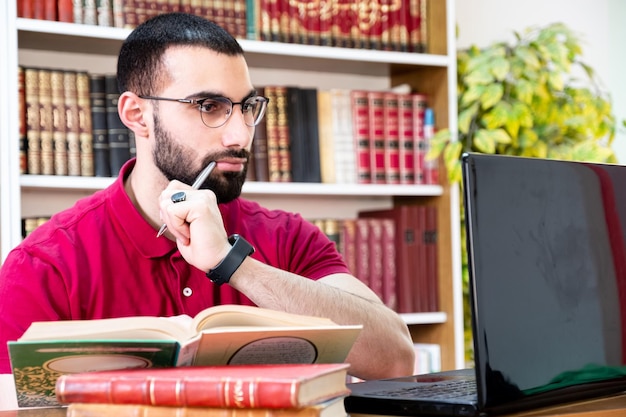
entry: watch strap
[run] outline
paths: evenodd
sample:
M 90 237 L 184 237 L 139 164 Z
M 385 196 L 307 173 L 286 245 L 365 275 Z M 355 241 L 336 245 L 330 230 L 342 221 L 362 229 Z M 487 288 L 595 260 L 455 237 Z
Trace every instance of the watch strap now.
M 252 254 L 255 250 L 253 246 L 238 234 L 234 234 L 228 237 L 229 242 L 232 246 L 225 258 L 214 268 L 210 269 L 206 274 L 210 281 L 217 285 L 221 285 L 229 282 L 230 278 L 248 256 Z

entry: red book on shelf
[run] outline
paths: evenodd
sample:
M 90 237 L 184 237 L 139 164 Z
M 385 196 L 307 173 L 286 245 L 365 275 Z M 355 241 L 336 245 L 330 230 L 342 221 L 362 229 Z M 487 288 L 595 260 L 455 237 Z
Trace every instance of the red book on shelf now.
M 355 226 L 355 265 L 356 269 L 355 276 L 370 288 L 370 265 L 369 260 L 370 254 L 369 223 L 367 219 L 356 219 Z
M 396 250 L 395 223 L 392 218 L 381 219 L 382 225 L 382 234 L 381 238 L 382 250 L 382 300 L 386 306 L 395 311 L 397 310 L 396 275 Z
M 370 128 L 368 104 L 368 95 L 367 91 L 355 90 L 351 91 L 353 134 L 356 154 L 357 170 L 357 181 L 361 184 L 367 184 L 372 182 L 371 177 L 372 171 L 370 151 Z
M 369 230 L 368 233 L 368 256 L 365 258 L 368 260 L 369 272 L 369 287 L 382 301 L 384 297 L 383 290 L 383 280 L 384 276 L 383 265 L 383 226 L 382 219 L 371 218 L 367 220 Z
M 73 0 L 58 0 L 58 21 L 65 22 L 74 23 L 74 9 Z
M 399 159 L 400 155 L 399 148 L 399 99 L 397 94 L 388 91 L 384 96 L 384 160 L 385 182 L 391 184 L 400 184 L 400 164 Z
M 415 184 L 415 165 L 414 144 L 413 121 L 413 100 L 411 94 L 401 94 L 398 98 L 398 115 L 399 157 L 399 179 L 401 184 Z
M 412 227 L 415 231 L 415 251 L 414 256 L 416 260 L 414 273 L 415 291 L 412 293 L 414 298 L 413 303 L 415 312 L 424 312 L 428 311 L 429 298 L 429 290 L 428 269 L 427 264 L 428 264 L 426 244 L 427 237 L 426 232 L 426 210 L 425 206 L 414 205 L 410 206 Z
M 228 366 L 133 369 L 60 375 L 56 383 L 56 398 L 62 404 L 81 403 L 142 404 L 150 405 L 243 408 L 301 408 L 350 393 L 345 383 L 349 364 L 333 364 L 232 365 Z
M 438 223 L 437 210 L 435 206 L 426 206 L 426 215 L 425 213 L 426 221 L 425 234 L 426 240 L 427 276 L 429 292 L 428 302 L 428 311 L 438 311 L 440 307 L 439 304 L 439 296 L 438 261 Z
M 371 91 L 368 94 L 369 130 L 370 148 L 371 179 L 373 184 L 383 184 L 386 182 L 385 173 L 385 131 L 384 108 L 385 101 L 384 98 L 385 92 Z
M 396 250 L 395 254 L 396 276 L 397 313 L 410 313 L 415 312 L 413 298 L 415 287 L 414 281 L 417 267 L 416 244 L 417 236 L 411 216 L 414 216 L 410 205 L 398 205 L 391 209 L 376 210 L 359 212 L 359 218 L 382 218 L 393 219 L 395 226 L 395 246 Z

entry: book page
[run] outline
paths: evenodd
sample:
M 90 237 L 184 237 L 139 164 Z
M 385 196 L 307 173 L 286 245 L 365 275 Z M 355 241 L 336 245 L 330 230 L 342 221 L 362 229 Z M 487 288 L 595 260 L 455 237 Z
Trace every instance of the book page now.
M 265 327 L 288 326 L 295 327 L 328 326 L 338 326 L 331 319 L 294 314 L 251 306 L 231 305 L 222 305 L 209 308 L 199 313 L 194 319 L 193 327 L 198 331 L 220 327 Z
M 32 323 L 25 333 L 18 340 L 23 341 L 68 340 L 105 340 L 110 339 L 133 340 L 176 340 L 182 342 L 191 337 L 189 327 L 192 320 L 189 316 L 176 316 L 176 318 L 142 317 L 131 317 L 91 320 L 70 320 Z

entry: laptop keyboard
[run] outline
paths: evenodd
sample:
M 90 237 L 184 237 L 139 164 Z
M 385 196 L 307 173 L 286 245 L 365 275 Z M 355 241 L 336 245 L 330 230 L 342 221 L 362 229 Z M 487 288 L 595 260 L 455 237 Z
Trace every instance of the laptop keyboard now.
M 449 399 L 470 400 L 476 399 L 476 385 L 475 380 L 448 380 L 440 382 L 426 383 L 416 383 L 410 387 L 402 388 L 394 388 L 393 390 L 376 392 L 375 395 L 385 396 L 397 398 L 406 398 L 410 397 L 439 400 Z

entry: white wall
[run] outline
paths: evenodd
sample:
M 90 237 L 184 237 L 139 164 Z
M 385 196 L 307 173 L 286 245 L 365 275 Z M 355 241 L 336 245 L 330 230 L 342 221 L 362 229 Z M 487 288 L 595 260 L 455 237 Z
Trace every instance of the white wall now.
M 557 22 L 562 22 L 579 35 L 583 45 L 583 60 L 595 69 L 603 85 L 613 98 L 614 112 L 618 119 L 626 119 L 626 41 L 626 29 L 623 23 L 626 19 L 626 2 L 622 0 L 528 0 L 523 2 L 507 0 L 456 0 L 456 13 L 458 28 L 457 48 L 465 48 L 471 45 L 486 46 L 498 41 L 513 41 L 513 31 L 523 32 L 528 27 L 545 25 Z M 614 148 L 621 163 L 626 163 L 626 135 L 622 128 L 615 140 Z

